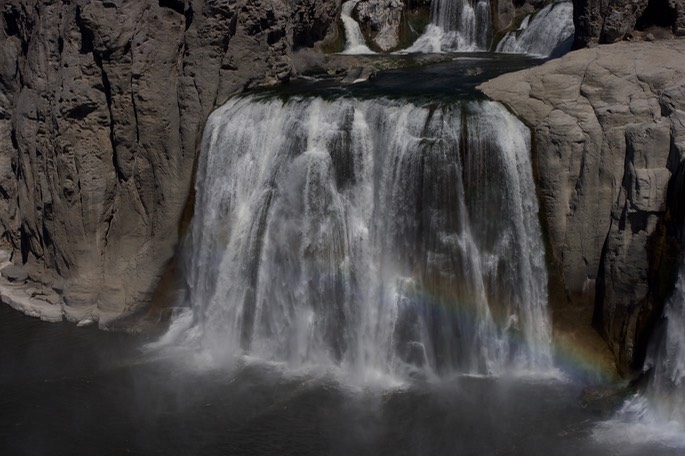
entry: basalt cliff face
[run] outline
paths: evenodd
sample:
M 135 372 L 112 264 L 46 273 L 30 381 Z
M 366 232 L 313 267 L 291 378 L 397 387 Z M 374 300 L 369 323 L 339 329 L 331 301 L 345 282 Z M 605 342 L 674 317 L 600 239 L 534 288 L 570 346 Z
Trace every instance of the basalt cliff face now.
M 5 246 L 13 252 L 12 262 L 23 267 L 2 270 L 10 280 L 43 283 L 49 292 L 32 292 L 34 298 L 61 305 L 69 318 L 99 320 L 102 325 L 150 299 L 175 250 L 191 192 L 198 138 L 208 114 L 231 95 L 249 87 L 285 82 L 292 76 L 298 48 L 331 47 L 340 39 L 339 1 L 289 0 L 108 0 L 102 1 L 6 0 L 0 7 L 0 229 Z M 535 163 L 553 273 L 564 296 L 557 308 L 582 308 L 594 322 L 606 338 L 624 371 L 640 364 L 650 330 L 671 287 L 682 243 L 685 139 L 685 41 L 661 41 L 657 43 L 626 43 L 576 52 L 537 68 L 498 78 L 482 88 L 488 95 L 507 104 L 534 132 Z M 575 4 L 576 44 L 582 46 L 644 35 L 655 25 L 669 35 L 682 33 L 683 0 L 602 3 L 577 0 Z M 369 0 L 358 4 L 355 15 L 379 50 L 402 45 L 402 28 L 426 21 L 430 1 Z M 524 15 L 540 9 L 546 2 L 491 1 L 493 24 L 498 33 L 516 26 Z
M 163 268 L 173 255 L 179 227 L 190 191 L 198 136 L 209 112 L 233 93 L 252 86 L 286 81 L 290 75 L 292 50 L 322 40 L 336 14 L 337 2 L 260 0 L 192 0 L 86 1 L 10 0 L 2 3 L 2 31 L 0 37 L 0 219 L 3 240 L 14 252 L 13 263 L 23 265 L 33 280 L 47 284 L 63 295 L 67 311 L 80 309 L 73 317 L 77 319 L 86 314 L 97 320 L 117 315 L 149 300 Z
M 576 29 L 576 47 L 584 47 L 604 43 L 611 43 L 632 38 L 634 34 L 639 34 L 650 30 L 655 27 L 661 27 L 660 33 L 664 32 L 663 28 L 670 29 L 674 35 L 685 36 L 685 0 L 574 0 L 574 21 Z
M 624 43 L 578 51 L 533 69 L 502 76 L 483 85 L 482 90 L 492 98 L 505 102 L 534 132 L 534 158 L 544 218 L 547 224 L 552 262 L 556 268 L 568 300 L 563 306 L 594 306 L 594 321 L 608 342 L 623 372 L 641 365 L 650 329 L 661 313 L 664 297 L 671 292 L 680 253 L 680 232 L 682 219 L 682 178 L 671 178 L 682 175 L 685 153 L 685 41 L 677 40 L 658 43 Z

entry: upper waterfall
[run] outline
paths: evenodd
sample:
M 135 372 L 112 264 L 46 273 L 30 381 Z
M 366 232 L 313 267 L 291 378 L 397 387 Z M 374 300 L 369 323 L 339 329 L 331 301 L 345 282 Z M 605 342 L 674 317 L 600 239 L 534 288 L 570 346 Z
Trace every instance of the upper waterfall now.
M 488 51 L 493 33 L 492 29 L 491 6 L 489 0 L 433 0 L 431 4 L 431 22 L 422 36 L 418 38 L 414 44 L 405 51 L 410 52 L 435 52 L 458 51 Z
M 549 5 L 533 16 L 531 21 L 531 16 L 526 17 L 518 30 L 508 32 L 497 47 L 496 52 L 527 54 L 545 57 L 557 57 L 571 50 L 575 30 L 573 20 L 573 4 L 569 1 L 560 1 Z
M 192 317 L 178 319 L 171 331 L 215 355 L 248 353 L 266 359 L 286 361 L 292 365 L 337 365 L 361 379 L 380 373 L 403 377 L 414 372 L 431 375 L 449 372 L 496 374 L 515 369 L 545 369 L 551 365 L 549 320 L 547 314 L 547 280 L 530 159 L 529 131 L 501 106 L 487 101 L 425 106 L 388 100 L 293 98 L 288 101 L 247 97 L 233 99 L 210 116 L 205 132 L 197 177 L 197 197 L 188 266 Z

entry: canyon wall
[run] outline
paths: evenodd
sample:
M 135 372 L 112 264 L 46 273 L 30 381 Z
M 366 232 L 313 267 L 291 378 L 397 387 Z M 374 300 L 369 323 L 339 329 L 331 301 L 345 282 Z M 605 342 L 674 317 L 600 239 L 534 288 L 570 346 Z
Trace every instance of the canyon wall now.
M 192 185 L 198 136 L 209 113 L 233 94 L 249 87 L 282 83 L 291 77 L 297 49 L 339 42 L 338 1 L 290 0 L 105 0 L 101 1 L 7 0 L 2 4 L 0 43 L 0 234 L 5 247 L 13 252 L 12 261 L 33 279 L 62 296 L 68 314 L 106 321 L 150 301 L 160 277 L 174 254 Z M 564 306 L 594 309 L 594 322 L 603 333 L 624 372 L 640 364 L 648 334 L 671 287 L 674 265 L 682 244 L 682 194 L 685 117 L 685 46 L 679 40 L 654 43 L 630 43 L 579 51 L 535 69 L 499 78 L 484 86 L 485 93 L 507 104 L 534 132 L 537 181 L 546 221 L 552 268 L 564 292 Z M 622 0 L 604 2 L 575 1 L 576 44 L 582 46 L 623 39 L 658 25 L 674 34 L 682 33 L 683 0 L 651 0 L 628 4 Z M 358 17 L 369 31 L 389 23 L 398 30 L 407 22 L 396 11 L 427 11 L 428 2 L 372 0 L 359 4 Z M 492 1 L 496 29 L 502 31 L 545 2 Z
M 336 14 L 337 2 L 261 0 L 113 0 L 95 1 L 9 0 L 2 3 L 2 31 L 0 37 L 0 223 L 4 244 L 14 250 L 13 263 L 22 265 L 33 281 L 44 283 L 63 295 L 66 309 L 86 309 L 90 317 L 103 319 L 128 311 L 141 302 L 148 302 L 165 264 L 172 258 L 178 238 L 178 228 L 190 191 L 198 136 L 209 113 L 232 94 L 248 87 L 285 81 L 291 74 L 293 49 L 322 40 Z
M 672 33 L 679 36 L 685 35 L 685 0 L 573 0 L 574 6 L 574 22 L 576 30 L 576 47 L 580 48 L 595 45 L 599 43 L 612 43 L 626 39 L 631 39 L 633 34 L 648 31 L 653 27 L 671 29 Z
M 685 41 L 676 40 L 657 43 L 623 43 L 577 51 L 533 69 L 502 76 L 483 85 L 482 90 L 492 98 L 505 102 L 534 132 L 534 158 L 544 219 L 547 225 L 552 264 L 557 270 L 568 300 L 565 305 L 594 307 L 594 322 L 609 344 L 622 371 L 627 372 L 641 365 L 648 336 L 655 320 L 660 316 L 664 298 L 673 286 L 680 244 L 674 233 L 679 228 L 672 223 L 683 196 L 673 184 L 669 200 L 669 183 L 674 173 L 682 173 L 681 163 L 685 156 Z

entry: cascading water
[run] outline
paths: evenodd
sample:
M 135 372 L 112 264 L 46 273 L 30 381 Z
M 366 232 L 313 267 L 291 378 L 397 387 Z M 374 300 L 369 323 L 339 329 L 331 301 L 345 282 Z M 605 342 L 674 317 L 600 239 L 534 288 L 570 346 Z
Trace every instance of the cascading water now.
M 341 19 L 345 28 L 346 45 L 343 54 L 352 54 L 356 55 L 363 54 L 373 54 L 374 52 L 366 46 L 364 37 L 358 24 L 352 17 L 352 13 L 359 0 L 351 0 L 342 4 L 341 9 Z
M 492 36 L 492 29 L 491 8 L 489 0 L 433 0 L 431 6 L 431 22 L 427 27 L 424 33 L 406 52 L 434 52 L 459 51 L 485 51 L 489 49 Z
M 616 435 L 625 438 L 624 436 L 634 436 L 642 441 L 654 440 L 666 442 L 679 447 L 685 447 L 685 263 L 681 268 L 675 291 L 665 306 L 662 324 L 650 346 L 645 369 L 651 369 L 651 377 L 645 392 L 637 394 L 627 401 L 612 420 L 600 426 L 597 436 L 601 439 L 611 439 Z
M 286 101 L 248 97 L 233 99 L 209 117 L 197 177 L 197 202 L 192 228 L 188 278 L 192 311 L 177 319 L 169 333 L 205 348 L 212 357 L 248 353 L 263 359 L 285 361 L 291 365 L 336 365 L 363 381 L 379 374 L 395 376 L 444 374 L 451 372 L 495 374 L 518 369 L 546 369 L 551 365 L 550 330 L 547 313 L 547 281 L 530 160 L 529 131 L 500 105 L 486 101 L 424 106 L 387 100 L 296 98 Z
M 532 21 L 528 15 L 522 23 L 520 28 L 515 31 L 508 32 L 496 48 L 497 52 L 535 55 L 545 57 L 558 57 L 571 50 L 575 30 L 573 22 L 573 4 L 568 1 L 561 1 L 549 5 L 533 16 Z

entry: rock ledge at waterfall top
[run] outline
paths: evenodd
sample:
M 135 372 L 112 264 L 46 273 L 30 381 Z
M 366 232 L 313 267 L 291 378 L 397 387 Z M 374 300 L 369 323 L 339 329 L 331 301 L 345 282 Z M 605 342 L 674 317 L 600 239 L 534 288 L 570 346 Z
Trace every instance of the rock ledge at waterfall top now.
M 681 169 L 685 151 L 685 39 L 650 43 L 622 43 L 577 51 L 538 67 L 501 76 L 482 85 L 480 89 L 490 97 L 506 104 L 534 133 L 534 163 L 552 263 L 560 280 L 566 306 L 594 308 L 594 322 L 612 349 L 620 370 L 625 373 L 641 364 L 651 328 L 660 316 L 664 298 L 672 287 L 680 243 L 671 236 L 669 208 L 677 198 L 668 198 L 670 177 Z

